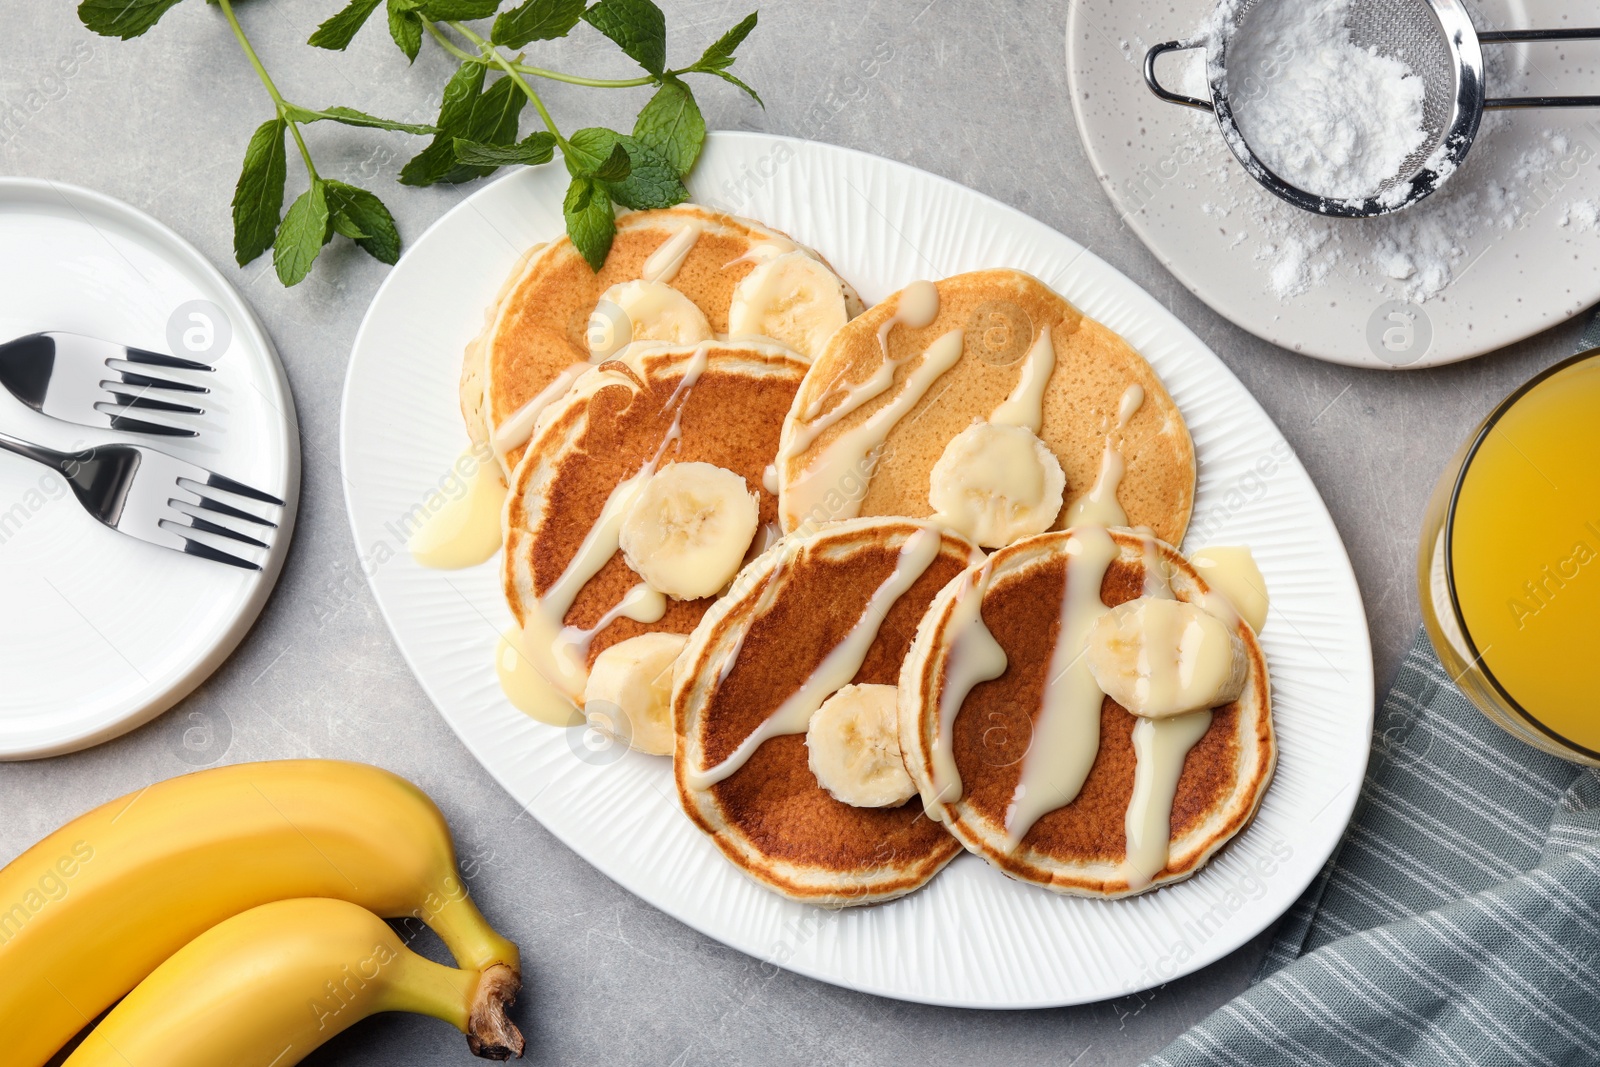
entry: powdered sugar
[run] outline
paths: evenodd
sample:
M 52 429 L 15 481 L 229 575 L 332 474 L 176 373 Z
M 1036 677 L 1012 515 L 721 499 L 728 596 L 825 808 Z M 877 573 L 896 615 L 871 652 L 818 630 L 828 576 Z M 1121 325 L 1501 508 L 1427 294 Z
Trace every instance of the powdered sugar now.
M 1352 0 L 1327 0 L 1313 4 L 1284 0 L 1256 6 L 1232 41 L 1228 53 L 1230 98 L 1236 123 L 1251 151 L 1280 178 L 1314 195 L 1339 199 L 1360 199 L 1378 194 L 1382 186 L 1400 174 L 1407 158 L 1423 144 L 1424 84 L 1403 61 L 1355 45 L 1346 26 Z
M 1171 157 L 1184 172 L 1181 179 L 1237 254 L 1260 271 L 1265 289 L 1284 302 L 1301 298 L 1334 276 L 1370 287 L 1384 298 L 1420 304 L 1440 295 L 1491 244 L 1507 233 L 1528 226 L 1541 211 L 1565 212 L 1570 231 L 1586 231 L 1590 216 L 1579 203 L 1568 204 L 1575 181 L 1598 158 L 1589 139 L 1551 130 L 1539 134 L 1528 130 L 1529 114 L 1487 113 L 1472 152 L 1453 177 L 1428 198 L 1394 214 L 1364 219 L 1326 218 L 1300 209 L 1273 196 L 1240 168 L 1211 116 L 1190 111 L 1187 130 Z M 1176 91 L 1204 97 L 1215 71 L 1193 61 L 1175 70 Z M 1232 17 L 1231 0 L 1224 0 L 1197 32 L 1202 39 L 1214 40 L 1217 27 Z M 1499 52 L 1488 57 L 1494 83 L 1507 84 L 1509 77 L 1498 69 Z M 1593 204 L 1594 230 L 1600 230 L 1600 203 Z

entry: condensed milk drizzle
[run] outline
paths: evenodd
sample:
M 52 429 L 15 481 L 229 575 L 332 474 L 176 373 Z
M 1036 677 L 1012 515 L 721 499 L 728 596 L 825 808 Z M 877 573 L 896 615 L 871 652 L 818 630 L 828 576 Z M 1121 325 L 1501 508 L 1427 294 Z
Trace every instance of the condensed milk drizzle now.
M 1107 433 L 1099 472 L 1093 487 L 1069 506 L 1067 514 L 1068 527 L 1081 525 L 1126 526 L 1129 518 L 1116 497 L 1126 470 L 1125 459 L 1116 441 L 1143 403 L 1145 390 L 1136 383 L 1126 389 L 1121 397 L 1115 430 Z
M 1008 663 L 1006 654 L 982 619 L 981 606 L 992 578 L 992 567 L 987 563 L 976 569 L 970 569 L 961 576 L 949 620 L 950 646 L 939 702 L 939 720 L 930 748 L 934 796 L 924 798 L 925 811 L 937 820 L 942 818 L 938 805 L 955 803 L 962 798 L 963 786 L 953 751 L 953 728 L 955 719 L 964 701 L 978 684 L 998 678 L 1006 671 Z
M 698 220 L 691 219 L 679 228 L 650 255 L 643 264 L 641 276 L 643 281 L 670 283 L 676 276 L 702 233 L 702 223 Z
M 531 438 L 539 416 L 548 405 L 563 396 L 578 377 L 594 365 L 587 363 L 574 363 L 561 371 L 552 382 L 495 428 L 492 437 L 492 445 L 498 452 L 505 453 L 525 445 Z
M 541 721 L 565 726 L 587 682 L 586 653 L 591 636 L 564 626 L 564 620 L 581 590 L 618 550 L 622 519 L 636 496 L 656 470 L 669 447 L 680 438 L 683 410 L 708 361 L 708 348 L 702 344 L 695 352 L 667 406 L 675 409 L 671 423 L 652 456 L 635 473 L 612 490 L 595 521 L 558 579 L 538 598 L 524 617 L 521 633 L 511 643 L 525 663 L 518 665 L 516 656 L 498 655 L 497 660 L 503 687 L 520 709 Z M 655 598 L 638 594 L 638 586 L 614 610 L 643 622 L 655 606 Z M 548 684 L 541 689 L 534 681 L 534 673 Z
M 409 537 L 408 550 L 419 565 L 434 569 L 458 569 L 478 565 L 493 557 L 502 544 L 501 514 L 507 490 L 494 460 L 468 450 L 451 468 L 457 475 L 468 462 L 477 464 L 471 480 L 464 494 L 454 499 L 433 493 L 423 507 L 429 513 Z
M 826 413 L 821 410 L 825 404 L 839 394 L 837 378 L 806 405 L 801 414 L 806 424 L 796 424 L 787 449 L 792 454 L 803 452 L 827 429 L 889 389 L 898 369 L 911 355 L 895 361 L 889 355 L 888 340 L 891 329 L 902 324 L 915 329 L 926 328 L 938 316 L 939 293 L 932 282 L 918 280 L 903 290 L 893 312 L 878 329 L 877 337 L 882 356 L 881 362 L 865 380 L 846 389 L 840 402 Z
M 842 491 L 849 478 L 865 469 L 869 457 L 883 445 L 891 429 L 921 401 L 933 383 L 961 359 L 965 332 L 958 328 L 934 340 L 905 379 L 899 392 L 867 419 L 833 439 L 797 478 L 787 484 L 784 510 L 788 515 L 809 518 L 816 512 L 830 519 L 850 518 L 859 514 L 863 494 L 847 494 Z M 789 455 L 796 454 L 796 437 L 784 443 L 784 451 Z M 826 503 L 830 494 L 841 498 L 836 506 Z
M 1021 427 L 1038 434 L 1042 426 L 1044 398 L 1046 387 L 1056 365 L 1056 357 L 1050 328 L 1046 326 L 1027 353 L 1018 382 L 1009 396 L 991 413 L 990 422 Z
M 1212 710 L 1199 710 L 1161 719 L 1140 718 L 1135 724 L 1131 739 L 1137 763 L 1133 791 L 1125 817 L 1126 851 L 1122 872 L 1133 890 L 1143 889 L 1169 863 L 1172 807 L 1187 755 L 1211 727 Z
M 1042 709 L 1034 725 L 1033 742 L 1023 760 L 1021 774 L 1004 819 L 1009 846 L 1014 849 L 1042 815 L 1071 803 L 1077 796 L 1098 754 L 1103 694 L 1089 670 L 1084 654 L 1090 627 L 1108 610 L 1099 594 L 1108 567 L 1121 551 L 1105 528 L 1091 525 L 1073 529 L 1066 545 L 1068 558 L 1056 639 L 1048 669 Z
M 943 536 L 935 529 L 921 526 L 902 543 L 893 571 L 874 592 L 858 620 L 840 643 L 830 650 L 797 690 L 787 698 L 719 764 L 705 770 L 689 769 L 684 778 L 692 789 L 703 790 L 721 782 L 739 770 L 758 747 L 771 737 L 805 733 L 814 713 L 828 697 L 847 684 L 858 674 L 869 650 L 891 608 L 929 568 L 940 551 Z

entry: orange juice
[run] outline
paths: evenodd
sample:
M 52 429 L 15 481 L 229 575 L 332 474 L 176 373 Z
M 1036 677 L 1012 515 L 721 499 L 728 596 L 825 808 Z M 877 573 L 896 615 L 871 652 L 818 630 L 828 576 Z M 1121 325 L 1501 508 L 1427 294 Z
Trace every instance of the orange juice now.
M 1549 370 L 1508 398 L 1470 440 L 1440 483 L 1423 544 L 1424 611 L 1442 660 L 1466 693 L 1498 722 L 1541 748 L 1585 762 L 1600 762 L 1600 353 L 1588 353 Z

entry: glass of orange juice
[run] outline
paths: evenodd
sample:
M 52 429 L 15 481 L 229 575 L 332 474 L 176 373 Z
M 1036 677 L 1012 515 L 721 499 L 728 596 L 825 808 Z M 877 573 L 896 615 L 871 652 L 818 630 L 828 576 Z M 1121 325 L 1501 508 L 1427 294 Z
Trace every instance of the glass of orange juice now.
M 1600 349 L 1593 349 L 1547 369 L 1507 397 L 1464 444 L 1442 476 L 1428 505 L 1419 554 L 1419 589 L 1424 622 L 1441 662 L 1463 692 L 1492 720 L 1528 744 L 1577 762 L 1600 767 Z

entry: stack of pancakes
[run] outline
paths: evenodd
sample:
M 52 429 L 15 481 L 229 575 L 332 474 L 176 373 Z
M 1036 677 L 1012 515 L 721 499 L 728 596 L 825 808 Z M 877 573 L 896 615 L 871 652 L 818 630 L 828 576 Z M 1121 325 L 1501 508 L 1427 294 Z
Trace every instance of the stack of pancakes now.
M 612 254 L 597 276 L 565 238 L 529 253 L 495 301 L 462 371 L 463 411 L 474 442 L 492 444 L 508 476 L 503 587 L 520 624 L 556 603 L 563 640 L 581 634 L 585 670 L 608 648 L 648 633 L 689 635 L 669 669 L 675 779 L 684 811 L 738 867 L 772 891 L 830 908 L 888 900 L 922 886 L 964 847 L 1011 875 L 1056 891 L 1113 898 L 1188 877 L 1251 819 L 1276 761 L 1265 663 L 1251 627 L 1234 620 L 1251 668 L 1243 693 L 1219 709 L 1183 762 L 1173 801 L 1167 866 L 1148 880 L 1127 876 L 1124 818 L 1134 787 L 1133 716 L 1109 697 L 1102 699 L 1099 752 L 1077 798 L 1040 818 L 1018 844 L 1006 841 L 1003 811 L 1045 705 L 1041 695 L 1069 595 L 1061 546 L 1071 525 L 1108 525 L 1122 554 L 1107 569 L 1098 599 L 1107 608 L 1142 595 L 1156 569 L 1179 601 L 1212 603 L 1208 584 L 1177 552 L 1193 508 L 1196 457 L 1183 417 L 1150 366 L 1120 338 L 1030 276 L 1009 269 L 972 272 L 902 291 L 849 320 L 812 361 L 771 339 L 726 337 L 737 284 L 766 256 L 800 247 L 764 225 L 688 205 L 622 216 Z M 601 527 L 632 483 L 677 463 L 709 464 L 737 475 L 758 500 L 760 527 L 734 580 L 711 596 L 668 600 L 658 616 L 623 609 L 646 581 Z M 1059 510 L 989 557 L 930 503 L 930 487 L 954 438 L 1003 414 L 1031 432 L 1065 478 Z M 914 795 L 893 805 L 862 806 L 822 778 L 803 717 L 828 696 L 858 686 L 898 686 L 892 723 Z M 662 261 L 673 260 L 664 280 L 700 308 L 716 339 L 689 345 L 641 342 L 591 366 L 587 329 L 598 302 L 612 285 L 661 274 Z M 963 789 L 957 798 L 932 789 L 932 757 L 951 657 L 950 617 L 969 596 L 1004 654 L 1004 672 L 971 688 L 949 724 Z

